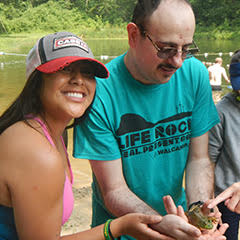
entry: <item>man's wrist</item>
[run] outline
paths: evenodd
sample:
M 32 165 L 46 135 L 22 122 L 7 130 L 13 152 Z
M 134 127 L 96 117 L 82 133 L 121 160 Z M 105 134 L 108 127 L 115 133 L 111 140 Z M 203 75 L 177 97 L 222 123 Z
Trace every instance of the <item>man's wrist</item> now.
M 203 206 L 204 202 L 199 200 L 200 201 L 196 201 L 189 204 L 188 209 L 189 210 L 190 210 L 192 206 L 197 205 L 201 206 L 202 204 Z

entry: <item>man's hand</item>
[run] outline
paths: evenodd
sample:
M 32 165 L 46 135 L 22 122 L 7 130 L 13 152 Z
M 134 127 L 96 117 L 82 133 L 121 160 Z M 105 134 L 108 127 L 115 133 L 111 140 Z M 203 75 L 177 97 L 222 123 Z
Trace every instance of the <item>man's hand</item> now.
M 238 182 L 233 184 L 228 188 L 216 197 L 215 199 L 211 200 L 207 207 L 209 208 L 213 208 L 214 207 L 221 202 L 225 201 L 225 204 L 228 209 L 239 214 L 240 214 L 240 182 Z
M 205 231 L 200 231 L 199 229 L 188 223 L 188 219 L 184 212 L 183 208 L 180 206 L 176 207 L 176 206 L 173 200 L 170 196 L 165 196 L 163 199 L 165 207 L 166 210 L 168 214 L 165 216 L 163 218 L 159 225 L 163 224 L 168 221 L 170 222 L 167 224 L 172 224 L 171 231 L 170 235 L 177 239 L 181 240 L 181 239 L 214 240 L 224 240 L 227 238 L 223 235 L 228 227 L 228 224 L 222 224 L 218 230 L 216 225 L 214 229 L 213 229 L 209 231 L 203 230 Z M 210 213 L 216 217 L 220 218 L 219 212 L 217 210 L 216 213 Z M 173 213 L 175 216 L 175 218 L 172 217 Z M 178 219 L 181 218 L 181 221 Z
M 208 207 L 209 203 L 212 200 L 208 200 L 203 204 L 202 208 L 202 212 L 210 217 L 212 217 L 216 219 L 216 222 L 213 222 L 214 227 L 210 230 L 203 230 L 201 231 L 202 233 L 201 237 L 198 239 L 203 240 L 223 240 L 227 238 L 224 236 L 223 235 L 227 229 L 228 228 L 228 224 L 222 224 L 221 215 L 221 214 L 216 206 L 214 208 L 210 208 Z M 221 226 L 218 228 L 216 227 Z
M 187 218 L 182 207 L 181 206 L 177 207 L 175 205 L 171 197 L 166 195 L 163 199 L 164 205 L 166 210 L 168 214 L 162 217 L 162 219 L 160 223 L 151 225 L 152 228 L 162 233 L 170 236 L 174 238 L 174 239 L 183 240 L 198 240 L 198 238 L 201 234 L 201 232 L 199 229 L 192 225 L 187 222 Z

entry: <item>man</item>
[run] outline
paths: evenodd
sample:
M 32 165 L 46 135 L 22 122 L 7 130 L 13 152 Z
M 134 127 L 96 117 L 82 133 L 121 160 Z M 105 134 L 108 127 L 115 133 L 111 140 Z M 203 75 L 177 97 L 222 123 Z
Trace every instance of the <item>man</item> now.
M 184 0 L 172 0 L 152 1 L 138 1 L 135 8 L 132 21 L 127 27 L 129 42 L 129 49 L 127 53 L 116 58 L 107 65 L 111 77 L 105 82 L 98 80 L 95 99 L 89 114 L 85 120 L 75 128 L 74 147 L 74 157 L 90 159 L 90 163 L 93 171 L 93 213 L 92 226 L 98 225 L 115 216 L 120 216 L 130 212 L 141 212 L 149 214 L 166 214 L 162 198 L 166 195 L 171 195 L 176 205 L 187 206 L 185 192 L 182 186 L 183 175 L 186 169 L 186 189 L 188 204 L 201 200 L 204 201 L 213 197 L 213 168 L 208 156 L 208 130 L 219 121 L 218 117 L 212 98 L 207 69 L 195 58 L 185 59 L 188 55 L 192 44 L 195 27 L 195 18 L 190 4 Z M 198 229 L 187 223 L 180 217 L 173 214 L 167 214 L 159 224 L 152 226 L 160 232 L 177 239 L 199 239 L 200 233 Z M 127 236 L 120 239 L 132 239 Z M 218 239 L 225 239 L 220 235 Z M 167 213 L 176 213 L 172 210 Z
M 222 67 L 222 63 L 223 61 L 221 57 L 217 57 L 215 60 L 215 64 L 211 65 L 213 66 L 208 67 L 210 82 L 212 89 L 213 90 L 220 91 L 222 90 L 221 86 L 222 82 L 222 76 L 229 84 L 230 82 L 226 73 L 226 71 L 224 67 Z
M 208 67 L 209 76 L 210 80 L 210 84 L 212 88 L 213 100 L 214 98 L 215 103 L 217 103 L 221 98 L 221 94 L 222 86 L 221 88 L 222 80 L 222 76 L 229 84 L 230 82 L 226 73 L 226 71 L 224 67 L 222 67 L 222 63 L 223 61 L 221 57 L 217 57 L 215 60 L 215 62 L 212 66 Z

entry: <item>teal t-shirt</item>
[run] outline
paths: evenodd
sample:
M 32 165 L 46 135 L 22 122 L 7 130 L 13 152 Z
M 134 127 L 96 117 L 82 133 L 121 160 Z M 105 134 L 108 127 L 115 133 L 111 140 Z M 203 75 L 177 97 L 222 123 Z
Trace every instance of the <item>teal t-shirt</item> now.
M 140 198 L 162 215 L 166 214 L 163 203 L 162 196 L 171 195 L 177 205 L 186 206 L 186 200 L 182 182 L 188 154 L 190 138 L 200 136 L 205 133 L 219 121 L 218 115 L 212 99 L 212 94 L 207 70 L 201 62 L 193 57 L 184 61 L 182 67 L 176 71 L 168 83 L 163 84 L 147 85 L 141 83 L 133 78 L 128 71 L 124 63 L 124 54 L 106 64 L 111 76 L 107 79 L 97 79 L 96 95 L 90 112 L 87 118 L 74 129 L 74 157 L 87 159 L 108 161 L 122 158 L 123 173 L 129 188 Z M 93 175 L 93 208 L 92 225 L 96 226 L 113 217 L 104 206 L 96 181 Z

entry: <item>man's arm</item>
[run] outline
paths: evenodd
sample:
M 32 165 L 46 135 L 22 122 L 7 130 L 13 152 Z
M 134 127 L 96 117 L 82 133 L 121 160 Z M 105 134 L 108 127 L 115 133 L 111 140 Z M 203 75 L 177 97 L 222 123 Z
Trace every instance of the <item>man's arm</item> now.
M 188 160 L 186 170 L 186 195 L 187 193 L 188 204 L 201 200 L 204 201 L 213 198 L 214 190 L 214 169 L 213 164 L 210 160 L 208 153 L 208 132 L 203 135 L 198 137 L 192 138 L 190 143 Z
M 223 71 L 222 74 L 224 79 L 229 83 L 230 83 L 230 79 L 229 81 L 228 77 L 226 73 L 226 71 L 223 67 Z
M 135 195 L 128 187 L 123 176 L 121 159 L 110 161 L 101 161 L 91 160 L 90 162 L 91 166 L 96 178 L 102 194 L 104 201 L 105 205 L 110 212 L 114 215 L 118 217 L 128 213 L 133 213 L 135 212 L 147 214 L 159 214 L 142 200 Z M 190 240 L 197 239 L 198 236 L 200 236 L 200 231 L 195 227 L 187 223 L 183 217 L 172 214 L 167 214 L 169 215 L 164 216 L 161 223 L 151 226 L 156 230 L 163 234 L 179 239 Z
M 209 71 L 209 79 L 210 81 L 213 80 L 213 75 L 211 71 Z
M 91 160 L 90 163 L 99 185 L 104 202 L 108 210 L 114 215 L 119 217 L 128 213 L 135 212 L 143 213 L 151 215 L 152 214 L 159 214 L 148 205 L 134 194 L 128 187 L 125 181 L 122 170 L 122 165 L 121 158 L 116 160 L 110 161 L 99 161 Z
M 213 72 L 212 71 L 210 66 L 207 70 L 208 70 L 209 78 L 210 83 L 215 81 Z

